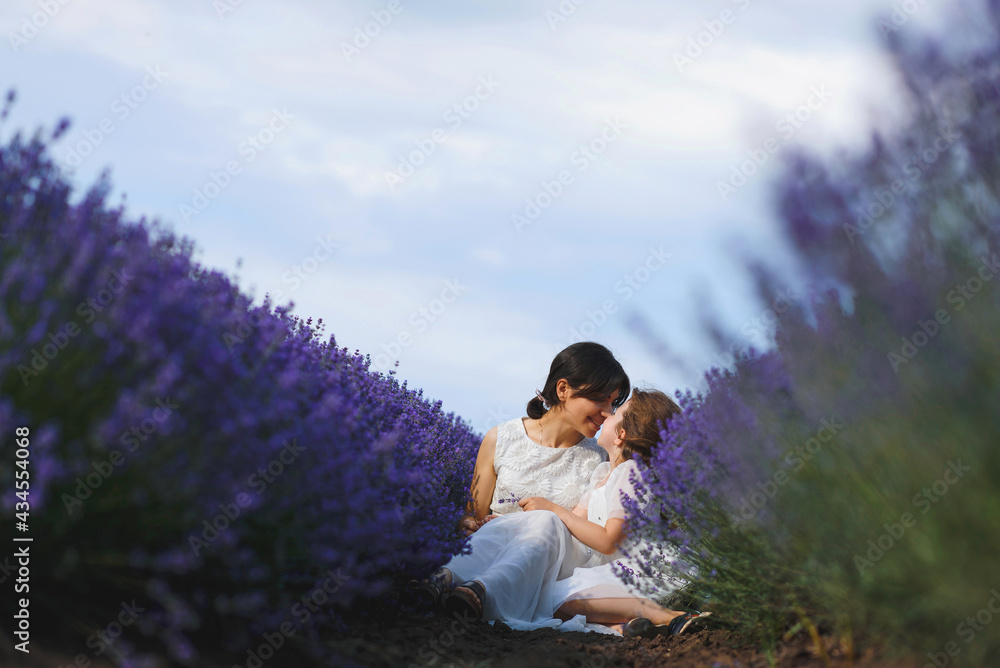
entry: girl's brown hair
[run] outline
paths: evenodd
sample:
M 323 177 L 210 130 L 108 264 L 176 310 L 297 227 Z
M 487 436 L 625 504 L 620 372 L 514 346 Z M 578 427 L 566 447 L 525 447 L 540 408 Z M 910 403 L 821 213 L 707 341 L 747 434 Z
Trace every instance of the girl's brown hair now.
M 680 407 L 666 394 L 657 390 L 642 390 L 634 388 L 625 414 L 619 427 L 625 431 L 622 453 L 625 461 L 630 461 L 637 453 L 647 466 L 653 451 L 662 439 L 660 433 L 661 429 L 668 430 L 670 420 L 681 411 Z

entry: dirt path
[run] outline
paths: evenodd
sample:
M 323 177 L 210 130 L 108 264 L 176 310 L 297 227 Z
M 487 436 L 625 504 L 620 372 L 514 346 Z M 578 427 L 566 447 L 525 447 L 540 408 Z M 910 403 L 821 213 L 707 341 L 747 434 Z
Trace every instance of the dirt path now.
M 413 618 L 388 628 L 372 629 L 353 636 L 332 639 L 328 645 L 346 661 L 359 666 L 385 668 L 443 666 L 505 668 L 562 667 L 587 668 L 620 667 L 649 668 L 668 665 L 676 668 L 713 667 L 765 668 L 771 664 L 760 652 L 735 648 L 729 630 L 706 630 L 690 635 L 649 640 L 624 638 L 596 633 L 567 633 L 549 629 L 527 632 L 515 631 L 504 625 L 439 618 Z M 825 665 L 807 635 L 803 634 L 783 648 L 778 657 L 778 668 L 794 668 Z M 908 668 L 919 664 L 877 661 L 871 654 L 849 661 L 837 643 L 828 640 L 826 644 L 831 666 L 865 668 Z
M 515 631 L 500 622 L 493 626 L 484 622 L 436 617 L 405 617 L 389 622 L 363 624 L 350 635 L 323 634 L 330 658 L 324 661 L 312 659 L 289 646 L 253 668 L 420 668 L 431 667 L 492 668 L 650 668 L 662 666 L 681 668 L 769 668 L 771 662 L 757 650 L 736 647 L 728 630 L 707 630 L 679 637 L 652 639 L 630 639 L 595 633 L 566 633 L 549 629 L 527 632 Z M 825 642 L 829 663 L 825 663 L 808 637 L 804 632 L 783 646 L 777 657 L 777 668 L 831 667 L 836 668 L 920 668 L 920 662 L 881 661 L 870 651 L 850 662 L 838 643 L 828 638 Z M 13 651 L 9 643 L 0 643 L 0 665 L 22 668 L 50 668 L 73 665 L 74 657 L 34 648 L 30 657 Z M 234 656 L 204 656 L 184 668 L 232 668 Z M 180 665 L 162 657 L 144 662 L 151 668 L 166 668 Z M 114 668 L 108 660 L 93 658 L 87 668 Z

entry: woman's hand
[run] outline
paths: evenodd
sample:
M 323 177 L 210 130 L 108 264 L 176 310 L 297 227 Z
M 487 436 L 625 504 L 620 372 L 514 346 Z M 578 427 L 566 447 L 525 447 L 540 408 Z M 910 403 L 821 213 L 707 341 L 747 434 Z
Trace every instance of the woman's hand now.
M 519 506 L 525 511 L 540 510 L 547 510 L 555 512 L 557 508 L 561 508 L 562 507 L 549 500 L 542 497 L 527 497 L 522 499 L 518 502 Z
M 459 520 L 458 527 L 466 536 L 469 536 L 480 528 L 484 522 L 479 521 L 474 516 L 465 515 Z

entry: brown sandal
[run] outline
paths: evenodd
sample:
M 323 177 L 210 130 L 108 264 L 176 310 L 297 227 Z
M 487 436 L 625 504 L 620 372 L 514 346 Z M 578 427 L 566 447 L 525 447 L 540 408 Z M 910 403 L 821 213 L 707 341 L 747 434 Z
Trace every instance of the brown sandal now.
M 712 614 L 708 612 L 696 612 L 679 615 L 667 624 L 655 625 L 647 618 L 636 618 L 629 621 L 623 628 L 622 635 L 627 638 L 639 637 L 644 638 L 654 638 L 658 636 L 668 636 L 686 634 L 700 629 L 700 623 Z
M 444 599 L 445 607 L 449 613 L 455 613 L 475 619 L 482 619 L 486 597 L 486 591 L 484 585 L 477 581 L 468 581 L 454 588 Z
M 411 601 L 421 607 L 428 608 L 436 608 L 440 606 L 449 589 L 449 580 L 441 572 L 437 572 L 426 579 L 421 581 L 411 580 L 407 584 Z

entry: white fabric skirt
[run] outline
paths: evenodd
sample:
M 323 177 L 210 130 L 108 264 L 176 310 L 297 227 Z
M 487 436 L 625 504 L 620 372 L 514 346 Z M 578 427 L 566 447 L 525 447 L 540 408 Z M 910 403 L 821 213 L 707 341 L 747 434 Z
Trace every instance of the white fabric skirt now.
M 471 554 L 454 556 L 445 566 L 452 572 L 455 584 L 477 579 L 485 586 L 487 594 L 484 604 L 484 619 L 536 623 L 552 619 L 557 605 L 553 607 L 554 587 L 559 579 L 567 577 L 591 558 L 592 552 L 576 540 L 556 514 L 550 511 L 532 511 L 507 514 L 489 521 L 471 536 Z

